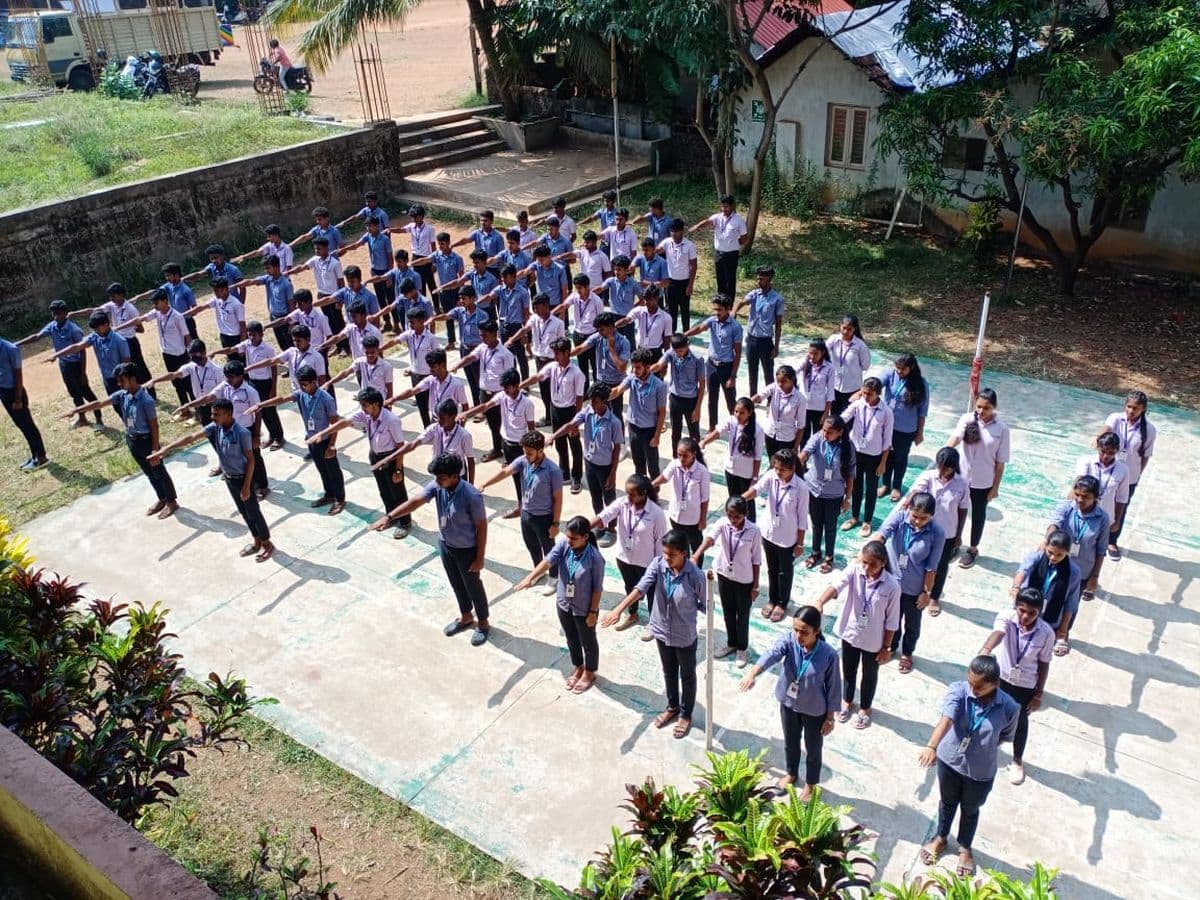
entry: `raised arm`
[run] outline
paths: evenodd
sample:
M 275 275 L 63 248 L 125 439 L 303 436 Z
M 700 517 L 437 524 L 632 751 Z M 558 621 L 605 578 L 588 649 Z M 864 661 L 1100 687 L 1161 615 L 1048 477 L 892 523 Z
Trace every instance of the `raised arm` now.
M 309 444 L 315 444 L 327 438 L 348 427 L 352 424 L 351 420 L 347 418 L 343 418 L 335 421 L 325 428 L 317 432 L 308 438 L 306 442 Z
M 151 458 L 160 460 L 174 451 L 186 447 L 193 445 L 207 438 L 206 432 L 202 429 L 197 429 L 169 443 L 150 455 Z
M 381 531 L 389 527 L 391 521 L 402 516 L 409 514 L 427 503 L 428 499 L 420 493 L 394 508 L 386 511 L 384 515 L 368 528 L 372 531 Z M 377 468 L 384 464 L 383 460 L 374 467 Z

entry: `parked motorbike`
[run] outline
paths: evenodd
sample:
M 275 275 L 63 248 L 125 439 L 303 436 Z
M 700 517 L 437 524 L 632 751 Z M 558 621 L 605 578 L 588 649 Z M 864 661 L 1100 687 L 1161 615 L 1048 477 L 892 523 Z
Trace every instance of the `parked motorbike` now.
M 159 94 L 181 93 L 193 97 L 198 93 L 200 78 L 199 67 L 193 64 L 177 65 L 165 63 L 157 50 L 138 56 L 128 56 L 120 76 L 134 85 L 143 99 Z
M 269 93 L 279 87 L 278 66 L 273 64 L 267 58 L 261 58 L 260 63 L 260 74 L 256 75 L 253 80 L 254 90 L 260 94 Z M 287 71 L 286 80 L 288 90 L 311 93 L 313 86 L 313 80 L 308 68 L 304 66 L 293 66 Z

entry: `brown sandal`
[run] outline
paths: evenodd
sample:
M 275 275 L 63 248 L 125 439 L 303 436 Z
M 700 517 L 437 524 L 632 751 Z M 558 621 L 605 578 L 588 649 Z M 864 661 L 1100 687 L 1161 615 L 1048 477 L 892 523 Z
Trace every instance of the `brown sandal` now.
M 687 718 L 680 718 L 676 723 L 672 733 L 675 739 L 684 739 L 690 731 L 691 727 L 691 720 Z
M 668 708 L 661 713 L 655 718 L 654 723 L 655 727 L 659 729 L 664 728 L 679 716 L 679 708 Z
M 834 567 L 834 559 L 831 557 L 825 559 L 821 565 L 819 570 L 821 574 L 828 574 L 832 572 Z
M 907 674 L 911 672 L 913 668 L 913 661 L 911 657 L 907 656 L 902 656 L 900 659 L 898 669 L 901 674 Z
M 785 618 L 786 612 L 785 607 L 779 606 L 774 606 L 770 616 L 770 621 L 773 623 L 779 623 Z

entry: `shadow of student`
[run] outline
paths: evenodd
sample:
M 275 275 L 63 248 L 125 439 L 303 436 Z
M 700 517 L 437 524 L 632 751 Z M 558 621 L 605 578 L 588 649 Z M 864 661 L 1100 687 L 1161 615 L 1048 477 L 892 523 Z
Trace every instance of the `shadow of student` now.
M 1073 700 L 1059 705 L 1066 713 L 1084 723 L 1101 730 L 1105 749 L 1105 769 L 1114 774 L 1118 768 L 1116 756 L 1118 739 L 1125 735 L 1140 735 L 1161 743 L 1173 741 L 1177 736 L 1176 731 L 1158 719 L 1130 706 L 1123 707 L 1089 701 Z
M 1084 882 L 1072 874 L 1060 871 L 1053 880 L 1053 886 L 1059 896 L 1073 900 L 1126 900 L 1128 895 L 1118 895 L 1089 883 Z M 1023 877 L 1028 877 L 1027 873 L 1021 873 Z
M 277 548 L 272 559 L 296 580 L 283 588 L 277 596 L 258 611 L 259 616 L 270 613 L 285 599 L 302 586 L 310 582 L 318 582 L 328 584 L 337 584 L 349 581 L 350 577 L 346 571 L 336 567 L 322 565 L 303 558 L 297 557 Z
M 1104 600 L 1138 620 L 1154 622 L 1154 627 L 1146 648 L 1149 653 L 1156 653 L 1160 648 L 1162 637 L 1167 625 L 1176 624 L 1194 627 L 1200 625 L 1200 611 L 1182 606 L 1183 596 L 1181 587 L 1177 589 L 1171 601 L 1166 603 L 1156 602 L 1132 595 L 1104 592 Z
M 561 668 L 561 661 L 567 654 L 565 643 L 561 646 L 555 646 L 537 639 L 511 634 L 493 625 L 489 632 L 489 643 L 501 650 L 517 658 L 521 663 L 519 667 L 513 671 L 488 699 L 487 704 L 489 709 L 499 707 L 504 703 L 512 689 L 526 676 L 535 672 Z M 593 691 L 600 686 L 598 681 Z
M 920 845 L 929 840 L 936 828 L 936 815 L 922 811 L 906 802 L 898 802 L 893 805 L 878 804 L 868 799 L 839 793 L 823 785 L 823 800 L 832 805 L 846 805 L 851 807 L 850 818 L 865 828 L 875 840 L 876 872 L 886 871 L 899 841 L 904 840 Z M 911 870 L 916 861 L 915 856 L 905 867 L 906 874 Z M 931 779 L 933 770 L 926 770 L 926 780 Z
M 917 721 L 901 717 L 887 711 L 875 708 L 871 714 L 872 724 L 867 734 L 880 729 L 898 735 L 906 741 L 919 748 L 926 745 L 932 732 L 934 723 Z M 854 728 L 853 718 L 842 727 Z
M 173 518 L 192 530 L 189 535 L 161 554 L 158 559 L 159 562 L 165 561 L 183 548 L 207 533 L 218 532 L 230 539 L 245 538 L 249 536 L 249 531 L 240 517 L 233 519 L 221 519 L 200 513 L 180 505 Z
M 1130 704 L 1134 707 L 1139 706 L 1143 692 L 1151 680 L 1192 688 L 1200 687 L 1200 674 L 1164 656 L 1147 652 L 1132 652 L 1120 647 L 1101 646 L 1079 639 L 1073 639 L 1071 643 L 1072 651 L 1081 653 L 1094 660 L 1130 673 L 1133 677 L 1130 693 Z

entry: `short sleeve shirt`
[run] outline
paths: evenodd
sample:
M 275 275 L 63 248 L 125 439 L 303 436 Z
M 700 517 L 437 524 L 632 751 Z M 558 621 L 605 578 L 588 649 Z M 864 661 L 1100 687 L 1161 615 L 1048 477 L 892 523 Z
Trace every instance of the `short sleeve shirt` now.
M 435 481 L 429 483 L 421 490 L 425 500 L 434 499 L 437 511 L 441 540 L 446 546 L 457 549 L 476 548 L 478 541 L 477 522 L 485 520 L 486 516 L 482 493 L 465 479 L 460 479 L 455 489 L 449 491 L 439 487 Z
M 830 583 L 843 603 L 833 630 L 845 643 L 870 653 L 876 653 L 882 649 L 885 633 L 899 629 L 901 606 L 901 586 L 895 575 L 885 569 L 874 579 L 870 578 L 861 562 L 855 561 L 849 565 Z
M 544 559 L 552 567 L 557 566 L 558 579 L 557 590 L 557 605 L 559 609 L 577 615 L 586 615 L 590 613 L 593 594 L 602 592 L 605 566 L 603 556 L 597 548 L 590 543 L 585 544 L 583 550 L 578 552 L 571 549 L 565 537 L 560 537 Z
M 157 419 L 156 402 L 144 388 L 138 388 L 137 392 L 131 393 L 125 390 L 119 390 L 109 396 L 113 407 L 122 417 L 128 436 L 142 436 L 149 435 L 151 431 L 151 422 Z
M 89 333 L 86 339 L 93 349 L 103 379 L 112 379 L 116 366 L 122 362 L 129 361 L 131 357 L 128 342 L 120 334 L 110 330 L 107 335 L 102 336 L 95 332 Z
M 710 316 L 705 323 L 708 329 L 710 338 L 708 359 L 711 368 L 720 363 L 730 363 L 734 360 L 735 346 L 742 343 L 743 335 L 742 326 L 730 316 L 723 322 L 715 316 Z
M 543 366 L 538 375 L 540 382 L 549 380 L 551 388 L 551 404 L 557 408 L 575 407 L 577 401 L 584 393 L 586 380 L 583 371 L 576 365 L 570 362 L 564 369 L 556 361 Z
M 995 650 L 1003 680 L 1017 687 L 1026 688 L 1036 688 L 1039 664 L 1049 664 L 1052 660 L 1056 636 L 1053 628 L 1040 617 L 1035 620 L 1034 627 L 1027 632 L 1020 628 L 1015 610 L 1005 610 L 997 614 L 993 627 L 993 632 L 1001 632 L 1003 636 Z
M 623 442 L 623 435 L 620 421 L 614 416 L 610 410 L 599 416 L 591 409 L 578 412 L 571 422 L 579 428 L 583 441 L 585 459 L 594 464 L 606 466 L 612 464 L 615 448 Z
M 525 456 L 522 455 L 509 464 L 514 476 L 518 478 L 522 486 L 522 509 L 532 515 L 548 515 L 553 512 L 554 494 L 562 490 L 564 481 L 562 471 L 558 465 L 546 457 L 534 467 Z
M 51 321 L 44 326 L 38 334 L 43 337 L 49 337 L 55 352 L 84 340 L 84 333 L 79 325 L 67 319 L 60 327 L 57 321 Z M 60 362 L 78 362 L 81 358 L 81 352 L 75 352 L 60 357 Z
M 302 390 L 293 391 L 292 398 L 298 405 L 305 428 L 305 432 L 308 437 L 328 427 L 332 420 L 337 414 L 337 405 L 334 396 L 327 391 L 318 389 L 311 395 Z
M 704 525 L 700 520 L 702 505 L 710 501 L 711 476 L 707 468 L 698 461 L 694 461 L 690 468 L 685 469 L 678 460 L 672 460 L 663 472 L 664 479 L 672 486 L 673 492 L 668 511 L 671 520 L 681 525 Z
M 766 338 L 773 338 L 776 320 L 782 318 L 784 314 L 784 301 L 781 295 L 773 289 L 765 292 L 757 288 L 748 293 L 745 298 L 749 303 L 748 331 L 751 337 Z
M 640 510 L 634 507 L 627 497 L 620 497 L 597 514 L 598 518 L 607 524 L 615 523 L 618 541 L 618 560 L 643 569 L 658 555 L 662 538 L 669 528 L 666 513 L 658 504 L 648 499 Z
M 597 374 L 597 379 L 611 385 L 617 385 L 624 379 L 625 375 L 613 361 L 610 351 L 610 346 L 615 349 L 616 354 L 623 362 L 628 363 L 631 355 L 631 349 L 628 339 L 618 331 L 614 333 L 610 341 L 598 333 L 592 335 L 587 342 L 595 354 Z
M 665 358 L 668 360 L 668 367 L 671 374 L 670 385 L 670 391 L 673 395 L 686 399 L 692 399 L 698 396 L 699 385 L 704 376 L 705 360 L 690 350 L 685 356 L 681 357 L 672 349 L 667 351 Z
M 697 259 L 697 253 L 695 245 L 690 239 L 684 238 L 677 243 L 673 238 L 669 238 L 658 244 L 658 251 L 666 260 L 668 277 L 672 280 L 685 281 L 691 277 L 691 263 Z
M 388 454 L 405 442 L 401 419 L 388 409 L 382 409 L 376 419 L 360 409 L 350 416 L 352 426 L 363 431 L 367 436 L 371 454 Z
M 727 579 L 744 584 L 753 583 L 753 567 L 761 564 L 761 533 L 755 523 L 747 519 L 740 530 L 735 529 L 728 519 L 723 518 L 709 529 L 707 536 L 712 539 L 716 548 L 715 570 Z
M 666 410 L 668 392 L 666 384 L 652 373 L 645 383 L 634 376 L 626 377 L 622 383 L 622 387 L 627 387 L 629 394 L 629 423 L 639 428 L 651 428 L 657 425 L 659 411 Z
M 202 428 L 216 450 L 219 464 L 223 474 L 228 477 L 243 476 L 246 470 L 246 456 L 252 452 L 252 436 L 247 428 L 235 421 L 227 430 L 212 422 Z

